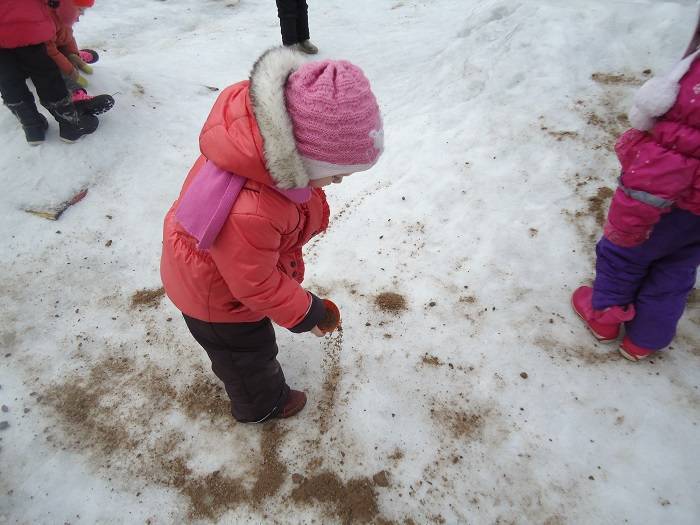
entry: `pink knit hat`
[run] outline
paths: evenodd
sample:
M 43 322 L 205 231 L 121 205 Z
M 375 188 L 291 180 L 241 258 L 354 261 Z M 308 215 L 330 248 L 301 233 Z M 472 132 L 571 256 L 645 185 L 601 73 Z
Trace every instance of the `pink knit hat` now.
M 300 67 L 289 76 L 285 89 L 286 105 L 292 124 L 297 148 L 310 179 L 314 179 L 367 170 L 377 162 L 383 150 L 383 128 L 380 112 L 368 80 L 360 68 L 346 61 L 335 61 L 328 60 L 306 63 Z

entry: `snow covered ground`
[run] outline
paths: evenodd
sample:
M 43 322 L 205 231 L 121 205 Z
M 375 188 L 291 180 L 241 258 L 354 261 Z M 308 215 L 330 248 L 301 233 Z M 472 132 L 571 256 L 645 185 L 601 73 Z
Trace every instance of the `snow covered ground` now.
M 0 353 L 0 433 L 0 523 L 391 523 L 692 524 L 700 522 L 698 443 L 700 439 L 700 293 L 694 292 L 671 351 L 638 366 L 620 359 L 614 348 L 595 343 L 569 308 L 571 289 L 592 276 L 593 248 L 618 170 L 610 145 L 626 125 L 624 115 L 635 87 L 653 72 L 663 71 L 684 50 L 696 18 L 695 2 L 587 0 L 309 0 L 312 35 L 326 57 L 351 59 L 363 68 L 373 84 L 385 117 L 386 153 L 377 167 L 328 190 L 334 216 L 328 233 L 307 247 L 308 288 L 339 303 L 345 321 L 343 334 L 325 339 L 278 330 L 281 360 L 290 385 L 307 390 L 310 404 L 296 419 L 260 426 L 235 424 L 227 413 L 226 397 L 176 311 L 158 292 L 161 222 L 198 152 L 197 135 L 219 89 L 246 77 L 257 55 L 280 39 L 272 0 L 124 0 L 98 3 L 75 28 L 80 45 L 101 51 L 89 89 L 113 94 L 118 105 L 101 119 L 99 131 L 72 146 L 59 142 L 55 124 L 43 146 L 29 149 L 10 112 L 1 110 Z M 89 194 L 54 223 L 22 211 L 61 202 L 86 186 Z M 378 295 L 394 299 L 377 305 Z

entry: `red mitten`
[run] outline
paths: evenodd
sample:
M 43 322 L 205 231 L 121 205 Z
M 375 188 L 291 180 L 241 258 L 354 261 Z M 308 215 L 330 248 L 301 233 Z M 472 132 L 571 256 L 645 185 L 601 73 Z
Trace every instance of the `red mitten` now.
M 329 299 L 322 299 L 325 307 L 325 314 L 322 320 L 318 322 L 317 326 L 319 330 L 325 334 L 335 331 L 341 324 L 340 312 L 337 306 Z

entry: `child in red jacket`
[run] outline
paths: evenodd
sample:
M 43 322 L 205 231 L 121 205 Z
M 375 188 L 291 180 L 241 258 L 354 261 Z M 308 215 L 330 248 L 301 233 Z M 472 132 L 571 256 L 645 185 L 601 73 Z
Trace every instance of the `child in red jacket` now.
M 242 422 L 259 422 L 274 417 L 289 417 L 303 408 L 307 395 L 288 387 L 278 360 L 273 322 L 295 333 L 312 332 L 319 336 L 332 329 L 339 319 L 338 310 L 301 287 L 304 275 L 303 245 L 327 228 L 329 212 L 322 186 L 341 182 L 348 174 L 372 168 L 382 152 L 383 136 L 380 114 L 371 86 L 359 68 L 345 61 L 305 62 L 300 52 L 285 47 L 268 51 L 257 61 L 249 80 L 232 85 L 221 92 L 200 134 L 201 156 L 188 175 L 181 192 L 165 218 L 161 274 L 166 293 L 183 314 L 190 332 L 211 358 L 213 372 L 221 379 L 230 398 L 233 417 Z M 327 316 L 337 321 L 327 323 Z
M 86 134 L 92 133 L 98 126 L 98 119 L 91 115 L 82 115 L 77 112 L 67 91 L 59 70 L 48 55 L 45 43 L 54 37 L 55 31 L 52 14 L 46 0 L 1 0 L 0 5 L 0 90 L 4 103 L 19 120 L 24 130 L 27 142 L 33 146 L 44 141 L 49 122 L 38 112 L 34 99 L 25 82 L 27 77 L 31 78 L 42 103 L 59 123 L 60 135 L 63 140 L 71 142 Z

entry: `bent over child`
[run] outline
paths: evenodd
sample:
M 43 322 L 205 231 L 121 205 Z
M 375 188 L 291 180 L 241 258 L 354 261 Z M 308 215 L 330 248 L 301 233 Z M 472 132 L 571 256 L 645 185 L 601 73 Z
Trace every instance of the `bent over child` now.
M 226 88 L 217 99 L 199 137 L 202 155 L 191 170 L 179 196 L 165 217 L 161 275 L 167 295 L 180 310 L 193 337 L 205 349 L 230 398 L 232 415 L 241 422 L 258 422 L 275 417 L 289 417 L 305 407 L 305 392 L 290 389 L 277 359 L 278 350 L 273 323 L 296 333 L 311 332 L 319 336 L 335 327 L 322 322 L 334 305 L 320 299 L 302 287 L 305 269 L 301 248 L 314 236 L 327 229 L 329 212 L 322 186 L 340 182 L 351 173 L 371 168 L 380 156 L 384 142 L 379 110 L 368 81 L 358 67 L 346 61 L 305 62 L 300 52 L 286 48 L 276 48 L 265 53 L 256 63 L 249 79 Z

